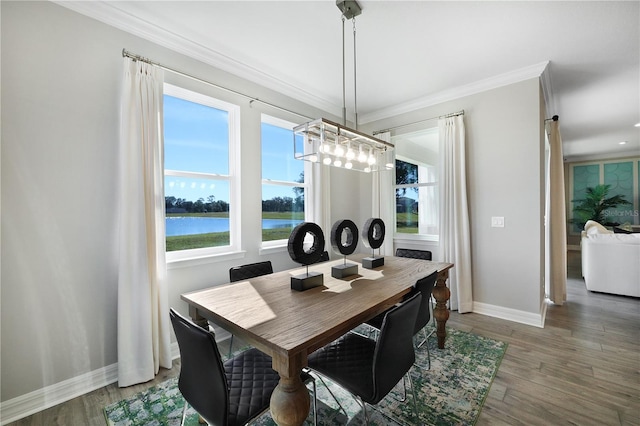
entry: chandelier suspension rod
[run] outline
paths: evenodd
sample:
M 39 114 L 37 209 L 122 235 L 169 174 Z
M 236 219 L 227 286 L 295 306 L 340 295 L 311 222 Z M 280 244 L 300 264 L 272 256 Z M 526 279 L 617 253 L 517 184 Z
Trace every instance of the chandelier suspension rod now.
M 357 100 L 357 74 L 356 69 L 357 71 L 356 64 L 357 60 L 356 59 L 356 32 L 355 17 L 352 18 L 353 32 L 353 52 L 354 58 L 353 56 L 354 79 L 354 114 L 355 118 L 354 125 L 355 130 L 358 130 L 358 123 Z
M 343 100 L 342 111 L 343 125 L 345 126 L 347 125 L 346 108 L 346 78 L 345 61 L 346 63 L 345 56 L 345 18 L 343 14 L 342 19 L 342 90 Z

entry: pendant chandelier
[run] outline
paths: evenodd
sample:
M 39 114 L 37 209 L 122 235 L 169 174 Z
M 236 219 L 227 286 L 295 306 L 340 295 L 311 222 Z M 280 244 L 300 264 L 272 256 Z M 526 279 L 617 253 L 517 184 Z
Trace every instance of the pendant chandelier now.
M 368 173 L 393 169 L 393 144 L 368 135 L 357 130 L 356 59 L 356 41 L 355 18 L 362 10 L 356 0 L 337 0 L 336 4 L 342 13 L 343 47 L 343 123 L 339 124 L 324 118 L 320 118 L 297 126 L 293 129 L 294 135 L 294 155 L 296 159 L 318 163 L 329 166 Z M 353 30 L 354 56 L 353 60 L 354 68 L 355 129 L 347 128 L 346 123 L 345 77 L 345 58 L 344 27 L 345 19 L 351 19 L 353 23 Z

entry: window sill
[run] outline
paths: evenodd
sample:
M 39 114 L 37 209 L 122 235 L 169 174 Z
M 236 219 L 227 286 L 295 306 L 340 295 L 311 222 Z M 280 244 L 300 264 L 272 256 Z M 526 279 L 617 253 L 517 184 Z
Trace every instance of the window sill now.
M 439 236 L 433 235 L 410 234 L 394 234 L 394 241 L 428 241 L 436 243 L 439 243 Z
M 287 249 L 288 241 L 283 241 L 275 244 L 269 245 L 263 245 L 259 250 L 259 254 L 261 255 L 277 253 L 287 252 Z
M 210 254 L 194 257 L 167 260 L 167 269 L 173 269 L 184 268 L 208 264 L 230 260 L 244 258 L 246 251 L 236 251 L 234 252 L 229 252 L 217 254 Z

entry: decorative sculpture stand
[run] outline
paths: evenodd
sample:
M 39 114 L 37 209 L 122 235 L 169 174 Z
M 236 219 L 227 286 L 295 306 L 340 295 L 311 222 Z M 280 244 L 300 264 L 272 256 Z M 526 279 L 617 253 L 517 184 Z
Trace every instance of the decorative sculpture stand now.
M 373 269 L 384 265 L 384 256 L 375 256 L 374 250 L 380 248 L 384 242 L 385 232 L 385 225 L 382 219 L 378 218 L 371 218 L 366 221 L 362 233 L 363 241 L 366 246 L 372 249 L 372 255 L 369 257 L 362 258 L 362 264 L 365 269 Z
M 351 254 L 356 250 L 358 241 L 358 229 L 354 222 L 350 220 L 339 220 L 333 224 L 330 237 L 334 252 L 344 255 L 344 264 L 333 266 L 331 272 L 332 277 L 340 279 L 349 276 L 358 274 L 358 264 L 347 263 L 347 255 Z
M 309 272 L 308 265 L 319 261 L 324 250 L 325 242 L 323 231 L 317 224 L 310 222 L 303 222 L 294 228 L 289 238 L 287 247 L 289 254 L 293 261 L 305 265 L 307 270 L 305 274 L 294 276 L 291 277 L 291 290 L 302 291 L 319 286 L 323 286 L 323 274 L 316 272 Z M 310 234 L 313 238 L 313 243 L 308 251 L 304 251 L 304 241 L 307 234 Z

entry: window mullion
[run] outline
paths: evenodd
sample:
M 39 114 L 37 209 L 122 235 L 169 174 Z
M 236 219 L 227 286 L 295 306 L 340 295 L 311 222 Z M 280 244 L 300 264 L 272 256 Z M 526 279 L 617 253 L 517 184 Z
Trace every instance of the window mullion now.
M 299 187 L 306 187 L 305 183 L 286 181 L 282 181 L 267 179 L 263 179 L 262 182 L 264 184 L 274 185 L 278 186 Z

